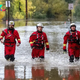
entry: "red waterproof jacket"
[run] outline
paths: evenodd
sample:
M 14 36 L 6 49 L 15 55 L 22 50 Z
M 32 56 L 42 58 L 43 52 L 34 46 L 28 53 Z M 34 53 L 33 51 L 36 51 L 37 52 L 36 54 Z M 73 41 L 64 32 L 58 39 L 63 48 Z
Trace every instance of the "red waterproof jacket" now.
M 31 47 L 36 47 L 34 48 L 41 49 L 42 48 L 43 50 L 44 44 L 46 44 L 46 49 L 49 50 L 49 45 L 48 40 L 46 34 L 47 33 L 42 32 L 40 33 L 36 31 L 32 33 L 29 40 Z
M 3 30 L 0 36 L 0 40 L 4 38 L 3 37 L 5 38 L 4 43 L 5 45 L 9 45 L 14 44 L 16 43 L 15 39 L 17 39 L 18 43 L 22 43 L 21 42 L 18 31 L 14 29 L 15 30 L 10 30 L 6 29 L 4 30 Z
M 65 34 L 64 39 L 63 46 L 63 50 L 67 49 L 66 48 L 66 45 L 68 41 L 68 46 L 71 47 L 75 48 L 74 47 L 76 46 L 79 47 L 80 34 L 80 32 L 78 31 L 73 32 L 69 31 Z

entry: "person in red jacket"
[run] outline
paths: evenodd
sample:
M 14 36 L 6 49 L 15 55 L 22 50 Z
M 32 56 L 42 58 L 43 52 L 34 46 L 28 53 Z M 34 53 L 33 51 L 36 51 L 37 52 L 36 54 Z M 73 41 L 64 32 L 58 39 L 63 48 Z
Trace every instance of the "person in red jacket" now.
M 76 26 L 75 23 L 71 23 L 70 26 L 70 31 L 67 32 L 64 37 L 63 48 L 63 49 L 66 53 L 66 45 L 68 41 L 68 51 L 70 59 L 69 60 L 70 62 L 74 62 L 74 57 L 75 59 L 75 60 L 79 60 L 79 52 L 80 44 L 79 46 L 80 42 L 80 32 L 76 30 Z
M 18 31 L 14 29 L 14 21 L 9 21 L 9 27 L 8 28 L 3 30 L 0 36 L 0 40 L 2 44 L 3 43 L 5 46 L 5 59 L 7 60 L 14 61 L 15 58 L 14 57 L 16 45 L 16 38 L 17 40 L 17 46 L 19 46 L 21 42 L 20 39 Z M 3 39 L 4 37 L 4 41 Z
M 33 32 L 30 37 L 29 42 L 32 49 L 32 58 L 35 59 L 33 58 L 38 58 L 39 56 L 40 59 L 44 59 L 44 56 L 45 48 L 44 44 L 46 44 L 46 50 L 49 50 L 49 45 L 46 33 L 42 31 L 43 27 L 44 26 L 40 23 L 38 24 L 37 24 L 36 28 L 37 26 L 37 31 Z

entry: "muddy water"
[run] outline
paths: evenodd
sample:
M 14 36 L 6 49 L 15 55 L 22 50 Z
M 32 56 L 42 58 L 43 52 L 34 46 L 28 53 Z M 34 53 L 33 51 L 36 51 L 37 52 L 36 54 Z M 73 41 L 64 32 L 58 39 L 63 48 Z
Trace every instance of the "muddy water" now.
M 79 62 L 69 63 L 69 59 L 68 54 L 63 54 L 62 48 L 63 44 L 63 37 L 67 30 L 68 32 L 69 28 L 68 27 L 69 23 L 64 24 L 66 23 L 62 21 L 39 21 L 35 20 L 37 21 L 31 20 L 33 21 L 27 21 L 27 23 L 24 22 L 26 21 L 16 21 L 15 24 L 15 29 L 17 29 L 19 33 L 21 38 L 21 42 L 22 42 L 20 46 L 16 48 L 15 56 L 16 60 L 13 62 L 6 61 L 4 58 L 4 45 L 0 43 L 0 80 L 80 80 L 80 60 Z M 43 23 L 44 27 L 43 31 L 47 34 L 50 46 L 50 50 L 49 51 L 45 51 L 45 61 L 43 62 L 38 62 L 36 58 L 36 60 L 32 60 L 31 57 L 31 49 L 29 43 L 29 38 L 31 33 L 35 31 L 36 31 L 36 24 L 40 22 Z M 4 28 L 6 28 L 4 23 L 0 23 L 0 34 L 1 32 Z M 77 29 L 80 30 L 80 22 L 76 22 L 77 26 Z

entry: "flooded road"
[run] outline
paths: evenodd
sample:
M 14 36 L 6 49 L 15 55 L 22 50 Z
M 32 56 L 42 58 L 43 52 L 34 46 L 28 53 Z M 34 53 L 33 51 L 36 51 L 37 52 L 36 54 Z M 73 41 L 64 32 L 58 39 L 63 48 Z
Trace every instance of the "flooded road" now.
M 37 21 L 31 20 L 33 21 L 28 21 L 27 24 L 23 21 L 19 21 L 17 22 L 16 20 L 15 25 L 15 29 L 17 29 L 19 33 L 21 38 L 21 42 L 22 42 L 20 46 L 16 48 L 15 57 L 16 58 L 14 62 L 10 62 L 5 60 L 4 57 L 4 45 L 0 43 L 0 80 L 80 80 L 80 60 L 79 62 L 69 63 L 69 59 L 68 54 L 63 54 L 63 37 L 66 32 L 67 31 L 69 30 L 68 25 L 69 24 L 63 24 L 66 22 L 58 21 Z M 32 32 L 36 31 L 36 24 L 40 22 L 43 23 L 44 27 L 43 31 L 46 32 L 50 46 L 50 50 L 49 51 L 45 51 L 45 61 L 43 62 L 38 62 L 34 60 L 34 62 L 31 58 L 31 48 L 29 42 L 29 38 Z M 6 29 L 5 25 L 0 23 L 1 24 L 0 27 L 0 34 L 1 32 L 5 27 Z M 77 29 L 80 30 L 80 22 L 76 22 L 77 26 Z

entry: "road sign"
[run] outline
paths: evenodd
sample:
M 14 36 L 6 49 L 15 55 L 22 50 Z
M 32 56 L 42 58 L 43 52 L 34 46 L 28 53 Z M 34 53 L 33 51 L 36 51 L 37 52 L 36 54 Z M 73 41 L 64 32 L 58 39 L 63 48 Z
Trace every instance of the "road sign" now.
M 6 1 L 6 7 L 10 7 L 10 1 Z
M 68 9 L 71 10 L 73 9 L 73 3 L 69 3 L 68 5 Z

